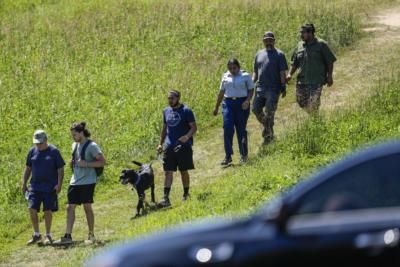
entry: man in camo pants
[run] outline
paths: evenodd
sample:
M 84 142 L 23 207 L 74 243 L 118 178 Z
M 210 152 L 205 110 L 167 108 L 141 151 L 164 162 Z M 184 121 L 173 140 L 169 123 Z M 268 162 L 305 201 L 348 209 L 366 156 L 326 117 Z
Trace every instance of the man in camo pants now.
M 336 60 L 335 56 L 325 41 L 315 36 L 315 28 L 313 24 L 305 24 L 300 28 L 301 40 L 295 48 L 291 60 L 291 67 L 287 76 L 287 81 L 289 81 L 298 68 L 299 70 L 296 85 L 296 95 L 297 101 L 300 107 L 310 114 L 318 114 L 320 103 L 320 99 L 323 85 L 327 84 L 329 88 L 333 83 L 333 65 Z
M 274 127 L 274 118 L 280 96 L 285 97 L 286 95 L 286 72 L 288 68 L 285 56 L 283 52 L 275 48 L 275 35 L 271 32 L 264 32 L 263 41 L 265 48 L 257 52 L 254 62 L 253 76 L 253 80 L 256 85 L 256 91 L 253 104 L 253 112 L 258 120 L 264 127 L 262 135 L 264 139 L 264 144 L 268 144 L 273 140 L 274 136 L 273 125 Z

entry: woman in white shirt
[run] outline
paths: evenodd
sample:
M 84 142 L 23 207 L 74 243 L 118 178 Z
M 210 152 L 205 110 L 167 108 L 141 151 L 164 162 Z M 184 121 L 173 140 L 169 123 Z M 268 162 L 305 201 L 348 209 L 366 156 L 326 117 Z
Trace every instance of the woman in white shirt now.
M 248 119 L 250 114 L 250 102 L 254 93 L 254 84 L 249 73 L 240 69 L 240 64 L 238 60 L 233 58 L 228 61 L 227 65 L 228 71 L 223 74 L 217 99 L 214 111 L 214 116 L 218 114 L 219 107 L 222 101 L 223 129 L 224 127 L 224 139 L 225 157 L 221 164 L 221 165 L 226 166 L 231 164 L 233 152 L 232 146 L 234 133 L 236 130 L 240 154 L 240 163 L 246 163 L 248 155 L 247 132 L 246 128 Z

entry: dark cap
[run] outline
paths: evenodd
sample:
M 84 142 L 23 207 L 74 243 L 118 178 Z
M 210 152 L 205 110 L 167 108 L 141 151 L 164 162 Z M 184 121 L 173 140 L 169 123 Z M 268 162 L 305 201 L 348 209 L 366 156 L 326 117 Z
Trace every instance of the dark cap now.
M 300 32 L 310 32 L 314 33 L 315 31 L 315 29 L 314 24 L 310 23 L 305 23 L 307 24 L 302 25 L 300 29 Z
M 271 39 L 275 40 L 275 37 L 273 32 L 269 31 L 265 32 L 263 36 L 263 40 L 267 39 Z

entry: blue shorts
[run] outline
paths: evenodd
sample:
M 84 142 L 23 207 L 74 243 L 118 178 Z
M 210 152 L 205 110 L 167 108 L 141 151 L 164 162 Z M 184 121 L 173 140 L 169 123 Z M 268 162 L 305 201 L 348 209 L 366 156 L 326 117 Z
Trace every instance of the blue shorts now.
M 49 210 L 54 211 L 52 212 L 58 211 L 58 199 L 57 195 L 55 191 L 51 192 L 49 192 L 29 191 L 28 202 L 28 208 L 37 210 L 39 213 L 42 202 L 43 204 L 43 211 L 47 211 Z

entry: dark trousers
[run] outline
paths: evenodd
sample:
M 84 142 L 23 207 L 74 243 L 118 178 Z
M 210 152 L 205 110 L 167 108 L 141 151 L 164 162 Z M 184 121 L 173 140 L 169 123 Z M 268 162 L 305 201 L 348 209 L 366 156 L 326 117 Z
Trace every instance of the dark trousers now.
M 233 143 L 233 138 L 235 130 L 236 130 L 239 148 L 240 154 L 242 156 L 248 156 L 248 147 L 247 134 L 246 127 L 250 112 L 250 107 L 246 110 L 242 110 L 242 105 L 246 98 L 239 98 L 237 99 L 225 99 L 222 105 L 223 124 L 224 132 L 224 145 L 226 157 L 230 157 L 233 153 L 232 145 Z

